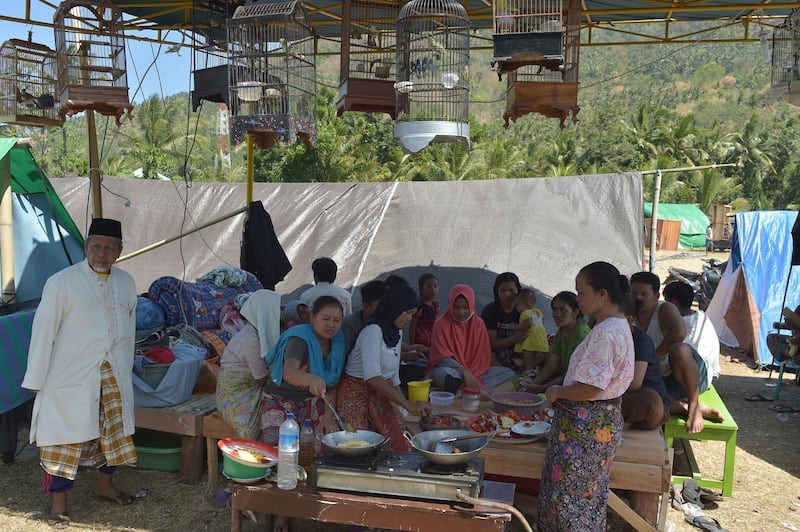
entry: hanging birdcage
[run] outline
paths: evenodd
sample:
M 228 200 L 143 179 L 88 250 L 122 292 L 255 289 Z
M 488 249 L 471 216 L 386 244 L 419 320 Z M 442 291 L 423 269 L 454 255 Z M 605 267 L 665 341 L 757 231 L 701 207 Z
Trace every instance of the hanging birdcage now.
M 499 76 L 522 66 L 532 64 L 543 65 L 553 70 L 559 67 L 563 62 L 564 31 L 565 27 L 563 15 L 563 0 L 494 0 L 493 5 L 493 37 L 494 51 L 492 63 Z
M 276 140 L 294 142 L 299 136 L 308 147 L 316 146 L 316 75 L 314 37 L 300 0 L 289 1 L 263 1 L 239 6 L 228 23 L 229 101 L 231 113 L 231 140 L 234 144 L 242 142 L 248 134 L 252 134 L 259 148 L 270 148 Z
M 48 127 L 60 127 L 64 120 L 58 111 L 55 51 L 47 46 L 33 42 L 15 39 L 6 40 L 0 47 L 0 122 L 29 126 Z
M 60 110 L 62 115 L 71 115 L 87 110 L 93 110 L 108 116 L 114 116 L 119 124 L 122 115 L 127 112 L 129 118 L 133 106 L 129 103 L 127 81 L 122 11 L 108 0 L 63 0 L 54 15 L 54 32 L 58 70 Z
M 394 134 L 405 152 L 416 153 L 432 142 L 461 142 L 469 149 L 469 19 L 463 6 L 455 0 L 412 0 L 401 8 L 397 21 L 397 43 L 396 120 Z
M 800 105 L 800 11 L 793 9 L 791 13 L 782 24 L 773 30 L 772 45 L 772 61 L 770 94 L 773 100 L 781 97 L 793 105 Z
M 505 127 L 509 127 L 509 120 L 515 121 L 521 116 L 534 112 L 549 117 L 559 118 L 561 128 L 565 128 L 565 122 L 571 113 L 573 123 L 577 123 L 577 114 L 580 109 L 578 105 L 578 81 L 580 42 L 580 0 L 568 0 L 565 16 L 562 20 L 564 33 L 562 57 L 558 65 L 546 62 L 536 62 L 519 66 L 508 72 L 507 79 L 507 103 L 504 115 Z
M 212 41 L 206 45 L 193 48 L 193 85 L 191 93 L 193 111 L 197 111 L 202 100 L 218 103 L 225 103 L 229 108 L 229 86 L 228 59 L 226 51 L 220 46 Z
M 341 39 L 339 98 L 336 105 L 339 116 L 346 111 L 385 112 L 394 118 L 396 109 L 394 85 L 396 73 L 395 63 L 396 45 L 396 22 L 399 11 L 399 1 L 353 0 L 344 0 L 343 8 Z

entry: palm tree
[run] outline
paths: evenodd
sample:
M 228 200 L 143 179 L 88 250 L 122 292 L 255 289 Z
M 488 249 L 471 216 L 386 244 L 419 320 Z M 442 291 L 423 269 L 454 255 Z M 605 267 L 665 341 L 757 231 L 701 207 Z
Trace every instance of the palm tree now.
M 756 113 L 752 113 L 742 132 L 729 134 L 727 138 L 734 146 L 731 162 L 737 162 L 742 167 L 742 193 L 752 208 L 759 209 L 763 200 L 763 191 L 761 185 L 762 180 L 766 175 L 775 173 L 775 169 L 770 156 L 765 152 L 766 142 L 766 132 L 762 130 Z

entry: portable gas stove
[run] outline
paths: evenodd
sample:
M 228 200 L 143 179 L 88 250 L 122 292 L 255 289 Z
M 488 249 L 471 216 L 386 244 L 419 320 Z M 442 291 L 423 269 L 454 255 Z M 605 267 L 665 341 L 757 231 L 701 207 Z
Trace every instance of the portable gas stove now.
M 408 452 L 386 451 L 380 451 L 369 455 L 350 457 L 328 454 L 313 463 L 313 480 L 316 487 L 344 491 L 432 500 L 460 502 L 456 494 L 457 490 L 472 497 L 479 497 L 485 462 L 480 458 L 474 458 L 466 463 L 453 466 L 444 466 L 431 463 L 420 454 Z

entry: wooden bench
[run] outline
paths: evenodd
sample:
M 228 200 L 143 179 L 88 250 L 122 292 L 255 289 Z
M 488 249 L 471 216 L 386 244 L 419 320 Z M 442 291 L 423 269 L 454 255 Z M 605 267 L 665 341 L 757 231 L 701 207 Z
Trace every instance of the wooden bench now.
M 218 470 L 219 466 L 217 442 L 222 439 L 236 437 L 234 430 L 221 416 L 218 412 L 214 411 L 203 418 L 202 425 L 202 434 L 206 442 L 208 477 L 208 483 L 214 484 L 218 479 Z
M 712 386 L 699 396 L 699 401 L 707 406 L 719 410 L 725 420 L 721 422 L 705 421 L 703 430 L 695 434 L 688 434 L 686 427 L 686 419 L 673 415 L 664 427 L 664 434 L 668 448 L 672 448 L 674 439 L 681 439 L 705 441 L 725 441 L 725 455 L 722 479 L 704 478 L 701 474 L 690 445 L 685 445 L 691 476 L 672 475 L 671 483 L 679 483 L 689 478 L 694 479 L 698 486 L 710 488 L 721 488 L 723 496 L 728 497 L 732 495 L 735 459 L 736 441 L 738 427 L 723 401 Z
M 176 405 L 167 407 L 155 408 L 135 407 L 135 424 L 137 428 L 142 428 L 182 435 L 181 462 L 179 474 L 182 480 L 191 483 L 199 482 L 202 474 L 203 442 L 203 418 L 216 409 L 216 398 L 214 393 L 192 395 L 187 401 Z
M 662 433 L 658 430 L 647 431 L 632 429 L 623 432 L 624 443 L 618 447 L 611 471 L 611 489 L 626 492 L 630 501 L 630 507 L 610 490 L 608 504 L 637 530 L 650 530 L 664 528 L 668 506 L 670 481 L 672 470 L 672 454 L 666 446 Z M 526 444 L 504 443 L 498 437 L 480 452 L 480 456 L 485 462 L 485 473 L 490 474 L 529 479 L 540 479 L 546 454 L 546 442 L 541 440 Z M 449 410 L 462 420 L 474 414 L 466 414 L 455 405 Z M 417 416 L 409 415 L 405 419 L 409 424 L 418 421 Z M 518 495 L 514 503 L 519 507 L 524 498 Z M 486 411 L 492 404 L 484 401 L 481 411 Z

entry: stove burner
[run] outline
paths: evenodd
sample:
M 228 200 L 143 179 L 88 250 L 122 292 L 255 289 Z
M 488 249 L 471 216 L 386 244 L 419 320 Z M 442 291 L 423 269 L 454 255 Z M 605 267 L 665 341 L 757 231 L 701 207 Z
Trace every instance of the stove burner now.
M 468 470 L 468 463 L 455 464 L 451 465 L 437 464 L 426 459 L 421 465 L 419 469 L 420 472 L 429 474 L 448 475 L 467 474 Z

